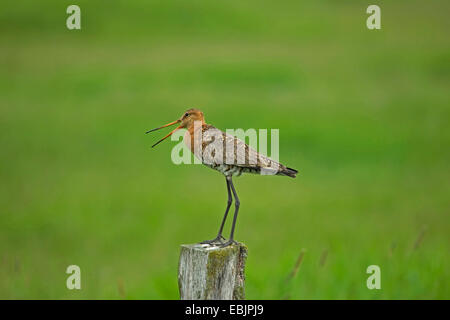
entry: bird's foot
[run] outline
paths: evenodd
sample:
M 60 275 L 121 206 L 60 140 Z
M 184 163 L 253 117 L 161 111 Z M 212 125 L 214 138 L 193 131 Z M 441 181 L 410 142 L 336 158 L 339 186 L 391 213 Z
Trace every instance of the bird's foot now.
M 202 244 L 215 245 L 217 244 L 221 245 L 225 242 L 222 241 L 226 240 L 222 235 L 218 235 L 217 237 L 211 240 L 206 240 L 199 243 Z
M 228 240 L 227 242 L 223 243 L 222 243 L 218 246 L 223 248 L 224 247 L 226 247 L 232 245 L 236 245 L 239 243 L 232 239 Z

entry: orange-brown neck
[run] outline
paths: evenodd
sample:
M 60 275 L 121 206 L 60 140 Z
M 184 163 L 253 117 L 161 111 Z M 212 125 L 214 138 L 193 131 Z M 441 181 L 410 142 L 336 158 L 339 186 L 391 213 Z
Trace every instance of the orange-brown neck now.
M 202 120 L 201 122 L 192 123 L 192 124 L 186 127 L 187 131 L 184 137 L 184 140 L 187 146 L 190 148 L 191 152 L 194 152 L 194 148 L 195 140 L 196 138 L 198 141 L 202 141 L 197 139 L 201 139 L 203 132 L 208 125 Z
M 189 132 L 192 135 L 196 129 L 204 127 L 206 124 L 203 118 L 202 119 L 189 122 L 186 126 L 186 128 Z

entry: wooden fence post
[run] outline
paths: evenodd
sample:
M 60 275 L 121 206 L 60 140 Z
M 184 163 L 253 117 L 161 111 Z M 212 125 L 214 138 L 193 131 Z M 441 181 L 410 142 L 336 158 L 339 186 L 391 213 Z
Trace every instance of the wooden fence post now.
M 181 249 L 178 272 L 178 280 L 180 295 L 180 299 L 185 300 L 238 300 L 245 299 L 244 285 L 245 277 L 245 263 L 247 255 L 247 247 L 241 243 L 223 248 L 214 246 L 198 244 L 182 245 Z

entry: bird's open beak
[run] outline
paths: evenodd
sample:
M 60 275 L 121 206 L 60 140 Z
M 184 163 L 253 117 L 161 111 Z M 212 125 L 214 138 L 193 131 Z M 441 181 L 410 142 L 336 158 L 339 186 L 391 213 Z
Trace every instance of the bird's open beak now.
M 181 122 L 181 120 L 177 120 L 157 128 L 155 128 L 146 132 L 146 134 L 163 128 L 176 124 Z M 181 126 L 179 126 L 176 128 L 160 140 L 153 145 L 152 144 L 152 148 L 170 136 L 177 130 L 181 128 Z

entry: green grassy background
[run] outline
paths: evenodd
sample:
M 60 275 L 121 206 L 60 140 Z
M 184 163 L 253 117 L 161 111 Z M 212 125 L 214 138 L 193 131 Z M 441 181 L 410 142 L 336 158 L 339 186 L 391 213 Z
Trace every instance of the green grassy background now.
M 246 273 L 246 292 L 249 299 L 450 299 L 450 171 L 449 91 L 450 77 L 449 3 L 444 1 L 377 1 L 382 11 L 382 30 L 372 32 L 365 27 L 367 2 L 361 1 L 134 1 L 81 1 L 82 31 L 70 31 L 65 27 L 66 7 L 74 1 L 6 1 L 0 5 L 0 298 L 51 299 L 178 299 L 177 268 L 179 245 L 211 238 L 216 234 L 226 203 L 225 181 L 220 174 L 201 165 L 174 165 L 169 158 L 174 142 L 166 141 L 155 149 L 149 147 L 166 132 L 144 135 L 144 131 L 178 118 L 188 106 L 203 109 L 207 121 L 219 128 L 280 128 L 280 162 L 301 171 L 298 178 L 244 176 L 234 180 L 242 204 L 235 237 L 250 247 Z M 67 291 L 65 270 L 70 263 L 81 266 L 82 290 Z M 381 290 L 366 289 L 366 267 L 372 264 L 381 266 Z M 295 279 L 286 280 L 303 248 L 306 252 Z M 321 265 L 320 256 L 328 257 Z

